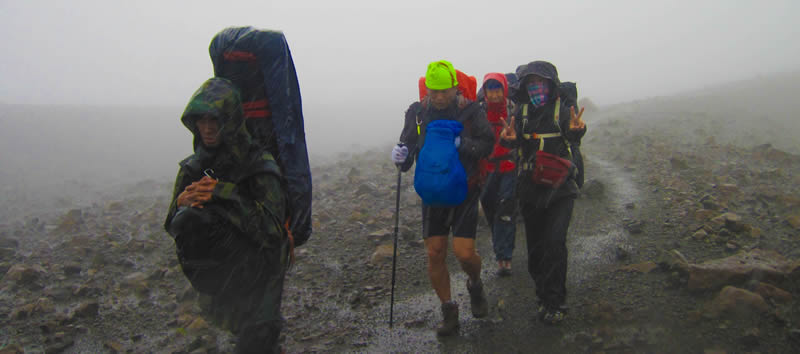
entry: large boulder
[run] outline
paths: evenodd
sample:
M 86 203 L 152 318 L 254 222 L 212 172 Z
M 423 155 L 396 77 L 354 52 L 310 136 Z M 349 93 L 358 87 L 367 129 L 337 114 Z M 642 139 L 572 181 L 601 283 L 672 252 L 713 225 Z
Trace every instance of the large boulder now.
M 688 287 L 693 290 L 711 290 L 720 288 L 727 285 L 743 284 L 752 279 L 777 282 L 790 275 L 794 267 L 793 263 L 775 251 L 769 251 L 758 249 L 744 251 L 732 256 L 720 259 L 712 260 L 698 264 L 688 264 L 688 270 L 689 274 Z

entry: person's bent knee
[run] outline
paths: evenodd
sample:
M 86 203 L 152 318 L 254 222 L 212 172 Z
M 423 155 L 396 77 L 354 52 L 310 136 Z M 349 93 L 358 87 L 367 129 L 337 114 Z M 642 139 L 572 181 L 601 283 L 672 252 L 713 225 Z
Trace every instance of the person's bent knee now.
M 459 261 L 464 262 L 470 260 L 477 255 L 474 240 L 466 239 L 460 242 L 454 241 L 454 253 L 456 257 Z M 466 240 L 474 241 L 470 242 Z
M 426 239 L 426 247 L 428 258 L 431 263 L 444 263 L 446 256 L 447 246 L 445 237 L 434 236 Z

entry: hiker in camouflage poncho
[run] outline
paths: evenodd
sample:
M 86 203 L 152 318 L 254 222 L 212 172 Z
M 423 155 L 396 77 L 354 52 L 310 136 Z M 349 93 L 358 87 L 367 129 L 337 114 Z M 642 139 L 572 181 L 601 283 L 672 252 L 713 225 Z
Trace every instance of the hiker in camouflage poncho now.
M 279 169 L 272 155 L 253 143 L 245 125 L 238 91 L 227 79 L 213 78 L 205 82 L 192 97 L 180 120 L 194 135 L 194 154 L 181 162 L 165 224 L 167 231 L 174 237 L 178 255 L 183 271 L 194 287 L 202 294 L 201 304 L 213 322 L 238 334 L 237 352 L 279 352 L 278 340 L 283 321 L 280 312 L 283 282 L 288 262 L 288 240 L 284 225 L 286 209 L 286 199 Z

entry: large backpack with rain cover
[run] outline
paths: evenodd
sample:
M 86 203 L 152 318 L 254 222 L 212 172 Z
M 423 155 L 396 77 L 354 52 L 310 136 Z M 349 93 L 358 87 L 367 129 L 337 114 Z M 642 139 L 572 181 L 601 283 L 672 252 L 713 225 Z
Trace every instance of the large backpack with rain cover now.
M 288 45 L 282 32 L 255 29 L 251 27 L 231 27 L 220 32 L 212 39 L 209 50 L 216 76 L 231 80 L 240 90 L 247 128 L 256 141 L 274 156 L 285 179 L 288 197 L 288 228 L 296 245 L 302 245 L 311 235 L 311 176 L 306 145 L 300 92 L 296 72 Z

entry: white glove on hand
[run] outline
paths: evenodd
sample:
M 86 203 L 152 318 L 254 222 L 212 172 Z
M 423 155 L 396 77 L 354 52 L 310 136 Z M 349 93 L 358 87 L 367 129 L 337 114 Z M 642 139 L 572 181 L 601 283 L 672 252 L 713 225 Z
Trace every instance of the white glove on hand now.
M 397 144 L 392 150 L 391 156 L 392 162 L 398 165 L 403 164 L 406 160 L 408 156 L 409 152 L 408 148 L 404 145 Z
M 454 140 L 454 144 L 457 149 L 460 147 L 461 140 L 460 136 L 456 136 Z

